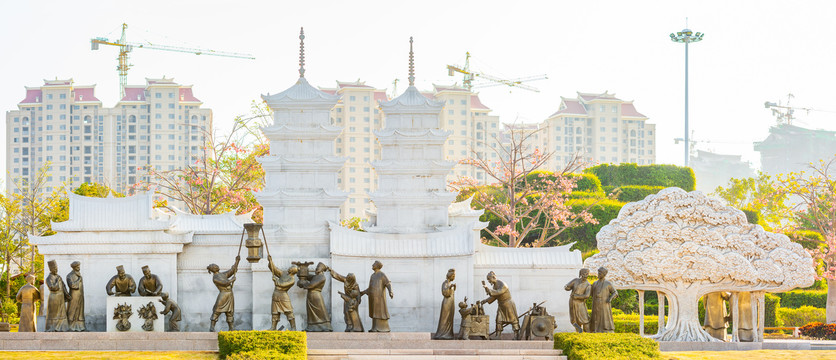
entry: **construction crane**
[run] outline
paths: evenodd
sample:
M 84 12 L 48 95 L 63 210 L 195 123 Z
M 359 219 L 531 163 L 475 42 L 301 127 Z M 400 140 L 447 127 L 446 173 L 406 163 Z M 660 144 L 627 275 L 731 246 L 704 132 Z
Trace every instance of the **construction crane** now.
M 191 48 L 148 43 L 128 42 L 126 38 L 126 34 L 127 24 L 123 22 L 121 36 L 118 40 L 112 40 L 105 37 L 98 37 L 91 39 L 91 50 L 98 50 L 100 45 L 119 46 L 118 64 L 117 69 L 120 79 L 120 93 L 123 98 L 125 95 L 125 88 L 127 84 L 127 77 L 128 69 L 133 65 L 128 63 L 129 53 L 136 48 L 140 48 L 176 52 L 192 53 L 198 55 L 205 55 L 227 57 L 246 59 L 252 60 L 256 59 L 250 54 L 217 51 L 208 49 Z
M 786 123 L 788 125 L 792 125 L 792 121 L 796 118 L 794 116 L 795 110 L 804 110 L 808 115 L 810 111 L 814 111 L 816 109 L 808 108 L 797 107 L 789 106 L 794 96 L 791 92 L 787 96 L 787 100 L 784 106 L 779 99 L 778 103 L 766 101 L 764 104 L 764 108 L 771 109 L 773 116 L 775 116 L 778 124 Z
M 548 79 L 546 74 L 525 77 L 514 79 L 504 79 L 476 71 L 470 69 L 470 60 L 471 54 L 467 52 L 464 66 L 460 67 L 456 65 L 447 65 L 448 76 L 454 76 L 454 73 L 460 73 L 464 75 L 463 85 L 469 92 L 474 88 L 480 88 L 498 86 L 505 86 L 514 87 L 539 93 L 539 89 L 522 83 L 524 82 Z M 485 80 L 488 82 L 473 84 L 474 80 Z

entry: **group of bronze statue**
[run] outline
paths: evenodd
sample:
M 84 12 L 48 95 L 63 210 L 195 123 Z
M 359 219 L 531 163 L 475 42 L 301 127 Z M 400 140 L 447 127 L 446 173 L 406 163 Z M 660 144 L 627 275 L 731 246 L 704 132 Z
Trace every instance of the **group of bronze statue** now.
M 577 332 L 614 333 L 614 325 L 611 302 L 617 296 L 617 292 L 611 283 L 605 279 L 608 270 L 602 266 L 598 271 L 598 278 L 591 286 L 588 281 L 589 270 L 584 268 L 579 271 L 579 277 L 569 282 L 565 287 L 565 291 L 571 291 L 569 301 L 569 309 L 570 321 Z M 591 320 L 588 312 L 586 302 L 591 295 L 592 303 Z
M 271 308 L 272 320 L 271 330 L 280 330 L 285 327 L 276 329 L 282 313 L 286 316 L 291 330 L 297 330 L 293 309 L 288 292 L 294 284 L 303 289 L 307 290 L 306 303 L 307 325 L 305 331 L 314 332 L 332 332 L 330 315 L 322 295 L 322 291 L 327 279 L 325 272 L 329 272 L 332 278 L 344 284 L 344 292 L 338 292 L 344 301 L 343 309 L 347 332 L 363 332 L 364 328 L 358 311 L 362 296 L 366 295 L 368 299 L 369 314 L 372 319 L 372 327 L 368 332 L 389 332 L 389 313 L 386 300 L 386 293 L 390 298 L 394 296 L 389 279 L 381 270 L 384 265 L 376 260 L 372 266 L 373 271 L 367 289 L 361 291 L 354 274 L 341 275 L 323 263 L 318 263 L 312 274 L 309 266 L 313 264 L 312 262 L 295 262 L 285 271 L 274 265 L 272 257 L 268 255 L 268 265 L 274 285 Z M 212 274 L 214 283 L 219 291 L 210 320 L 210 331 L 215 331 L 215 326 L 221 314 L 225 315 L 229 330 L 234 330 L 234 304 L 233 287 L 240 258 L 238 255 L 234 264 L 229 270 L 221 272 L 218 265 L 210 264 L 206 269 Z
M 59 275 L 56 262 L 53 260 L 48 262 L 50 273 L 45 280 L 46 286 L 49 290 L 47 298 L 47 307 L 45 332 L 82 331 L 86 330 L 84 315 L 84 292 L 83 281 L 80 271 L 80 262 L 76 261 L 71 264 L 72 271 L 66 277 L 66 281 Z M 42 294 L 34 285 L 35 277 L 32 273 L 26 276 L 26 284 L 17 292 L 16 299 L 21 305 L 20 319 L 18 332 L 36 332 L 36 327 L 35 315 L 36 307 L 35 303 L 42 300 Z
M 731 320 L 731 315 L 727 308 L 730 302 L 730 294 L 726 292 L 715 292 L 704 295 L 703 299 L 705 311 L 705 316 L 703 325 L 703 329 L 713 337 L 725 341 L 726 337 L 728 324 Z M 751 342 L 755 341 L 756 337 L 753 327 L 752 313 L 754 309 L 752 305 L 752 297 L 750 292 L 738 292 L 738 337 L 740 342 Z
M 142 267 L 143 276 L 140 278 L 138 287 L 132 276 L 126 273 L 123 266 L 118 265 L 116 274 L 106 283 L 106 291 L 109 296 L 115 296 L 119 297 L 132 296 L 136 290 L 140 296 L 151 297 L 160 297 L 159 302 L 163 304 L 164 310 L 159 313 L 165 315 L 171 313 L 168 324 L 170 331 L 179 331 L 179 323 L 181 319 L 181 311 L 179 306 L 163 289 L 163 284 L 157 275 L 152 274 L 148 265 Z M 151 301 L 137 311 L 140 318 L 145 319 L 145 324 L 141 327 L 146 331 L 153 331 L 153 320 L 157 320 L 156 309 Z M 120 331 L 127 331 L 130 327 L 128 320 L 131 314 L 131 307 L 125 304 L 114 309 L 114 319 L 118 320 L 116 328 Z

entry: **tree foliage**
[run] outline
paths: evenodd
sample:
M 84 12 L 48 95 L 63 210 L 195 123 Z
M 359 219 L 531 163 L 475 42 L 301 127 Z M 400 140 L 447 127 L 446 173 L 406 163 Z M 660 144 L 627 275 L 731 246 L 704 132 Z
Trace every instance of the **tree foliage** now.
M 727 205 L 740 209 L 747 209 L 759 213 L 764 225 L 769 229 L 777 231 L 785 230 L 790 224 L 788 220 L 788 215 L 790 208 L 788 204 L 788 194 L 785 188 L 771 176 L 760 171 L 756 177 L 738 179 L 732 178 L 726 187 L 718 186 L 712 194 L 724 200 Z

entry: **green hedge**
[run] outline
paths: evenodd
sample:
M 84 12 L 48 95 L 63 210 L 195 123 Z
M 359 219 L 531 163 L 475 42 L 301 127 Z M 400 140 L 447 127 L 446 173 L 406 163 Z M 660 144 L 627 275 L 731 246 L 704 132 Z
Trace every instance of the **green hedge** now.
M 690 192 L 695 189 L 696 181 L 694 173 L 691 168 L 672 165 L 644 165 L 640 166 L 633 163 L 625 163 L 623 164 L 602 164 L 586 169 L 585 172 L 593 174 L 597 176 L 604 187 L 609 186 L 640 185 L 670 187 L 678 187 Z
M 613 319 L 615 327 L 614 331 L 617 333 L 632 333 L 639 334 L 639 314 L 625 314 L 617 315 L 613 314 Z M 649 315 L 646 311 L 645 315 L 644 328 L 644 334 L 656 334 L 658 331 L 658 316 L 654 315 Z
M 570 242 L 576 242 L 572 249 L 577 249 L 583 252 L 598 248 L 597 247 L 596 235 L 602 227 L 617 217 L 620 210 L 623 207 L 624 203 L 612 200 L 604 199 L 577 199 L 566 202 L 574 212 L 578 212 L 594 203 L 588 211 L 598 222 L 598 224 L 586 224 L 564 230 L 559 236 L 560 239 Z
M 808 306 L 803 306 L 795 309 L 789 308 L 778 308 L 776 313 L 778 321 L 786 327 L 800 327 L 813 322 L 825 322 L 825 309 Z
M 657 193 L 667 187 L 660 186 L 632 185 L 625 185 L 615 189 L 618 193 L 617 200 L 623 202 L 633 202 L 642 200 L 648 196 Z
M 642 337 L 636 334 L 620 333 L 556 333 L 554 339 L 554 349 L 561 349 L 568 360 L 596 360 L 600 359 L 617 360 L 662 359 L 658 344 L 653 340 Z
M 826 308 L 827 291 L 809 290 L 795 290 L 789 292 L 775 294 L 780 297 L 780 303 L 783 308 L 799 308 L 803 306 L 810 306 L 818 308 Z
M 249 351 L 237 353 L 230 354 L 226 356 L 226 360 L 291 360 L 306 359 L 306 357 L 300 357 L 300 355 L 290 355 L 281 353 L 275 350 L 257 350 L 253 351 Z
M 227 331 L 218 333 L 218 342 L 220 357 L 222 359 L 226 359 L 233 354 L 240 354 L 231 359 L 249 359 L 241 356 L 266 356 L 281 355 L 285 357 L 267 358 L 270 359 L 295 360 L 299 359 L 303 360 L 307 358 L 307 338 L 305 332 L 291 331 Z
M 764 327 L 779 327 L 783 325 L 777 320 L 777 309 L 779 309 L 781 305 L 781 301 L 780 297 L 770 293 L 764 293 Z
M 602 188 L 600 180 L 593 174 L 589 173 L 572 173 L 567 175 L 570 178 L 575 179 L 576 183 L 575 191 L 597 193 L 602 193 Z M 549 178 L 553 180 L 555 179 L 554 172 L 543 170 L 536 170 L 526 175 L 526 181 L 535 186 L 536 187 L 542 187 L 541 183 L 543 178 Z

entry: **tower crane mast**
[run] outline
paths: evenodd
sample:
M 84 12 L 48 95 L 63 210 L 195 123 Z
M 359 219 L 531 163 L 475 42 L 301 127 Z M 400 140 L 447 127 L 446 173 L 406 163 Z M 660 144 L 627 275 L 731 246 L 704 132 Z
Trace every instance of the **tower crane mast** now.
M 123 23 L 121 29 L 121 37 L 116 40 L 112 40 L 105 37 L 98 37 L 91 39 L 91 50 L 98 50 L 100 45 L 107 45 L 119 47 L 118 63 L 117 70 L 119 74 L 120 82 L 120 93 L 123 98 L 125 95 L 125 88 L 127 85 L 127 78 L 128 70 L 132 65 L 128 63 L 129 53 L 135 49 L 149 49 L 175 52 L 192 53 L 196 55 L 204 55 L 226 57 L 254 60 L 255 58 L 250 54 L 219 51 L 208 49 L 192 48 L 149 43 L 131 42 L 127 41 L 126 34 L 127 24 Z
M 548 79 L 546 74 L 525 77 L 513 79 L 506 79 L 476 71 L 470 69 L 470 60 L 471 54 L 467 52 L 464 66 L 460 67 L 456 65 L 447 65 L 448 76 L 452 76 L 456 73 L 460 73 L 464 75 L 463 83 L 463 87 L 470 91 L 474 88 L 480 88 L 498 86 L 505 86 L 514 87 L 535 92 L 539 92 L 538 88 L 522 83 L 525 82 L 539 80 Z M 474 84 L 474 80 L 481 80 L 482 78 L 488 82 Z

